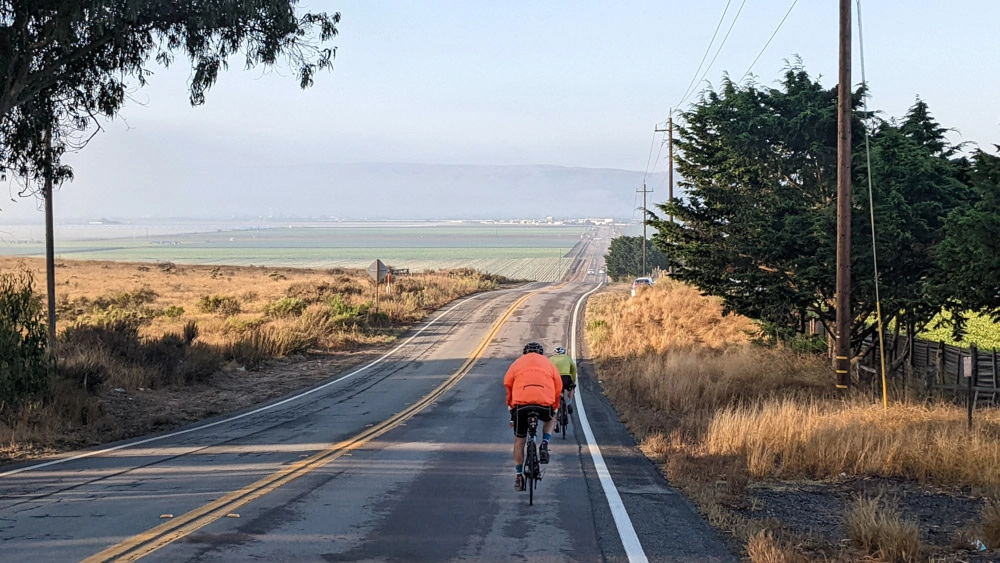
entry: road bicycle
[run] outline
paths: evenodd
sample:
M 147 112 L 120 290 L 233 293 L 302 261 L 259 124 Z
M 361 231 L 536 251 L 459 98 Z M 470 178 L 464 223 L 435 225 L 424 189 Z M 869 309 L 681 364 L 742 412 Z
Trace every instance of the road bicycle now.
M 526 487 L 529 493 L 529 505 L 533 505 L 534 490 L 537 486 L 537 482 L 541 480 L 542 476 L 541 464 L 539 458 L 537 441 L 536 441 L 538 422 L 538 416 L 534 413 L 528 414 L 528 424 L 526 446 L 526 450 L 522 474 L 526 482 Z
M 570 420 L 568 409 L 568 400 L 566 391 L 564 390 L 561 395 L 560 404 L 560 409 L 558 410 L 557 423 L 555 431 L 562 434 L 562 438 L 566 440 L 566 433 Z

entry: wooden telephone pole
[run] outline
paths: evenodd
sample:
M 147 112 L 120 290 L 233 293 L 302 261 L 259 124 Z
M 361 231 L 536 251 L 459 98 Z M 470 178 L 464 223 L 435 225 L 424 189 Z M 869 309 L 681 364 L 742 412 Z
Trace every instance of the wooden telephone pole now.
M 643 212 L 643 233 L 642 256 L 642 276 L 646 276 L 647 250 L 646 252 L 647 242 L 646 235 L 647 215 L 647 200 L 646 193 L 652 193 L 653 190 L 647 190 L 645 180 L 641 190 L 637 190 L 637 193 L 641 191 L 643 195 L 643 204 L 642 208 Z
M 654 127 L 654 132 L 667 132 L 668 156 L 668 202 L 672 202 L 674 195 L 674 183 L 673 174 L 674 170 L 672 141 L 673 135 L 673 128 L 672 117 L 673 109 L 671 108 L 668 115 L 667 128 L 663 129 L 658 127 Z M 674 222 L 674 217 L 671 213 L 668 220 L 672 223 Z M 670 264 L 668 272 L 672 275 L 674 270 Z
M 666 130 L 658 127 L 659 126 L 654 127 L 654 132 L 667 132 L 668 156 L 668 201 L 672 201 L 674 194 L 673 167 L 673 156 L 672 141 L 673 133 L 672 112 L 672 108 L 668 117 Z M 669 215 L 669 221 L 673 222 L 673 215 Z
M 852 318 L 850 304 L 851 280 L 850 255 L 852 191 L 851 186 L 851 0 L 840 0 L 840 24 L 838 103 L 838 147 L 837 190 L 838 194 L 836 308 L 836 332 L 835 365 L 838 389 L 847 389 L 850 384 L 850 346 Z
M 46 279 L 47 301 L 48 339 L 48 349 L 50 354 L 54 354 L 56 341 L 56 311 L 54 259 L 53 200 L 53 163 L 51 129 L 46 129 L 44 141 L 48 152 L 43 192 L 46 234 Z

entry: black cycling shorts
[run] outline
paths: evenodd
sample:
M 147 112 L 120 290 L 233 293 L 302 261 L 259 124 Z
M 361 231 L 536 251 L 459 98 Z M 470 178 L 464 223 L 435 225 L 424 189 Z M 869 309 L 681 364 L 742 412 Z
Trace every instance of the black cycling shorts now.
M 514 423 L 514 431 L 515 437 L 522 438 L 527 437 L 529 415 L 533 413 L 536 414 L 540 422 L 546 422 L 551 421 L 555 410 L 550 406 L 528 405 L 519 405 L 511 410 L 511 419 Z
M 577 386 L 570 375 L 561 375 L 562 382 L 564 390 L 571 390 Z

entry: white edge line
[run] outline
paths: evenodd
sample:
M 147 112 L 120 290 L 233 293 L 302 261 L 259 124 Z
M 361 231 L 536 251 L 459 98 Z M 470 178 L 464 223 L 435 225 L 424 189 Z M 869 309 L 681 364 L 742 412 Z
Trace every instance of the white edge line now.
M 610 474 L 588 420 L 582 398 L 581 390 L 578 386 L 575 398 L 576 409 L 598 477 L 604 491 L 624 549 L 630 563 L 644 563 L 648 561 L 623 502 Z M 573 313 L 571 329 L 571 351 L 573 359 L 577 358 L 577 324 L 580 308 L 585 298 L 600 289 L 603 283 L 599 283 L 595 288 L 582 295 L 577 302 Z
M 90 457 L 101 455 L 123 449 L 141 445 L 164 439 L 178 436 L 231 422 L 272 409 L 325 389 L 373 367 L 400 350 L 427 329 L 435 324 L 458 307 L 473 299 L 486 294 L 482 293 L 462 300 L 443 312 L 424 326 L 411 336 L 391 350 L 370 363 L 332 381 L 272 404 L 267 405 L 244 413 L 202 425 L 174 432 L 108 448 L 83 453 L 42 463 L 0 473 L 0 478 L 11 476 L 16 474 Z

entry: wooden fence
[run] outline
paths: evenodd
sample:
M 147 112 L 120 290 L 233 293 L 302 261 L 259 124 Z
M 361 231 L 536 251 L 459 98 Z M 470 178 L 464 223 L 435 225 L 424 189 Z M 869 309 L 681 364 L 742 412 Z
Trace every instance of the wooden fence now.
M 1000 389 L 998 385 L 1000 365 L 996 351 L 979 351 L 975 346 L 964 348 L 903 336 L 896 337 L 895 346 L 890 345 L 891 335 L 886 335 L 886 347 L 890 352 L 885 359 L 888 366 L 905 355 L 908 347 L 910 354 L 907 363 L 911 369 L 902 371 L 909 372 L 912 381 L 903 380 L 904 385 L 923 388 L 926 392 L 939 392 L 942 396 L 966 403 L 971 395 L 973 405 L 981 406 L 1000 404 Z M 867 341 L 866 351 L 858 363 L 859 375 L 863 377 L 880 377 L 881 365 L 877 342 Z

